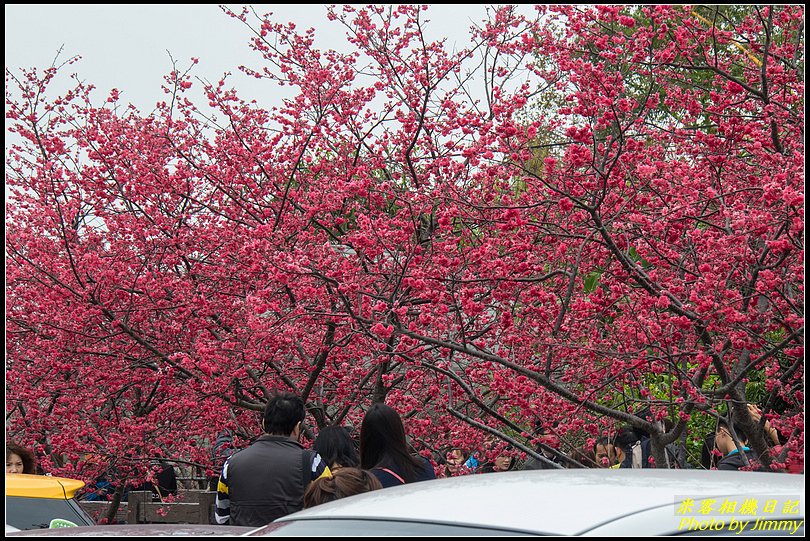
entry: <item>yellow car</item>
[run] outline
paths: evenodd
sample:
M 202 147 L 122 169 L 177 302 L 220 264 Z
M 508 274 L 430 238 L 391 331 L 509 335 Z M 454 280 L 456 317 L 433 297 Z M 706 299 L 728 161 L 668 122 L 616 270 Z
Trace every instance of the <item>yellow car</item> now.
M 85 486 L 83 481 L 73 479 L 49 476 L 21 474 L 6 474 L 5 480 L 6 492 L 6 525 L 22 530 L 55 527 L 95 525 L 94 521 L 80 506 L 74 497 L 77 491 Z

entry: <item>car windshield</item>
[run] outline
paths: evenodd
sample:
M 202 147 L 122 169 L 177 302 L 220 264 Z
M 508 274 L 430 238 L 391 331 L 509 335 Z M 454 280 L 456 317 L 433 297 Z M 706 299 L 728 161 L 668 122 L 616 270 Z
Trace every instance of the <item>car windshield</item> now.
M 92 519 L 74 500 L 67 500 L 44 498 L 34 498 L 6 496 L 6 523 L 19 529 L 24 530 L 48 528 L 53 519 L 61 519 L 69 521 L 81 526 L 95 525 Z

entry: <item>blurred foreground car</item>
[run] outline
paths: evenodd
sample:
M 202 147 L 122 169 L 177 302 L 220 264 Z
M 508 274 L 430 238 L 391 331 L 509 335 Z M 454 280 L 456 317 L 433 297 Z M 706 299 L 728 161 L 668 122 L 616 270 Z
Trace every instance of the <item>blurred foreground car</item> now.
M 329 503 L 283 517 L 264 527 L 252 531 L 247 535 L 290 536 L 387 536 L 567 535 L 612 536 L 691 535 L 804 535 L 804 475 L 731 471 L 580 469 L 576 470 L 542 470 L 481 474 L 422 482 L 374 491 Z
M 171 536 L 193 536 L 198 537 L 207 536 L 240 536 L 255 529 L 251 527 L 225 526 L 192 524 L 121 524 L 119 525 L 108 525 L 25 531 L 5 534 L 12 537 L 24 536 L 83 537 L 93 536 L 112 537 L 148 537 Z
M 5 481 L 6 524 L 20 530 L 27 530 L 69 525 L 90 526 L 95 524 L 93 520 L 80 506 L 74 498 L 76 492 L 84 486 L 84 482 L 78 480 L 51 476 L 20 474 L 6 474 Z

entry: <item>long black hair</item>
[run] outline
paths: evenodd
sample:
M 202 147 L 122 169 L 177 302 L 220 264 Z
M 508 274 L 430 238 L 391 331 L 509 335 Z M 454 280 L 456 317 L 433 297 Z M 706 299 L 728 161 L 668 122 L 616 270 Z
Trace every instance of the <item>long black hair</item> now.
M 374 403 L 366 413 L 361 426 L 360 439 L 360 451 L 361 465 L 362 469 L 383 468 L 394 468 L 399 472 L 407 483 L 416 479 L 416 473 L 424 467 L 424 463 L 409 453 L 402 421 L 398 413 L 390 407 L 381 403 Z
M 338 426 L 329 426 L 320 430 L 313 444 L 313 448 L 322 458 L 331 469 L 335 466 L 348 467 L 357 467 L 359 463 L 357 450 L 355 444 L 349 432 L 346 428 Z

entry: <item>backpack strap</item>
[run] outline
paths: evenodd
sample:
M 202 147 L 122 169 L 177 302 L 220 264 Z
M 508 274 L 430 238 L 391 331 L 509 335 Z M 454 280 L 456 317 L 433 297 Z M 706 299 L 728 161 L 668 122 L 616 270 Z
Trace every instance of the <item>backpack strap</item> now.
M 400 476 L 391 470 L 387 468 L 378 468 L 382 471 L 386 472 L 394 477 L 398 480 L 399 480 L 401 484 L 406 484 L 405 480 Z
M 641 444 L 638 441 L 632 448 L 632 468 L 636 469 L 644 467 L 643 462 L 643 452 Z

